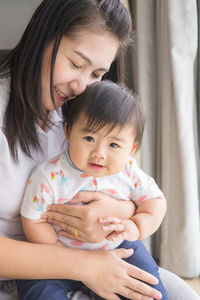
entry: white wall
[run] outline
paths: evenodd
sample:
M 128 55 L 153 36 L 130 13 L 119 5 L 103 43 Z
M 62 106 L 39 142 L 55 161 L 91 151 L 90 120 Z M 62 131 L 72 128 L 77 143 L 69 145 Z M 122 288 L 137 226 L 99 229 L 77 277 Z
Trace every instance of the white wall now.
M 35 9 L 42 0 L 0 0 L 0 50 L 13 48 L 19 40 L 29 20 Z

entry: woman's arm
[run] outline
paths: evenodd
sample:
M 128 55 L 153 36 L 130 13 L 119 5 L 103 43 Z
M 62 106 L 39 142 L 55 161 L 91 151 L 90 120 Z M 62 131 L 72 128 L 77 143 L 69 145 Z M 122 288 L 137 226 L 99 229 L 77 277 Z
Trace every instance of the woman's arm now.
M 57 278 L 79 280 L 83 282 L 91 289 L 104 298 L 111 299 L 120 299 L 116 294 L 122 295 L 131 299 L 140 299 L 147 300 L 149 296 L 154 299 L 160 299 L 161 297 L 157 291 L 144 283 L 156 284 L 157 280 L 151 275 L 129 264 L 120 258 L 128 257 L 133 254 L 130 250 L 121 249 L 110 251 L 99 250 L 95 251 L 70 249 L 63 247 L 57 247 L 50 245 L 45 245 L 35 244 L 13 240 L 0 235 L 0 277 L 24 279 L 38 279 Z
M 60 234 L 69 238 L 74 239 L 74 228 L 78 228 L 79 235 L 76 239 L 83 242 L 87 242 L 96 243 L 102 241 L 111 232 L 105 232 L 101 230 L 102 225 L 99 221 L 100 218 L 111 216 L 115 216 L 120 218 L 129 219 L 134 215 L 135 207 L 133 201 L 117 200 L 110 196 L 104 193 L 98 192 L 85 191 L 83 192 L 79 192 L 70 203 L 72 204 L 52 204 L 49 208 L 48 213 L 43 215 L 48 218 L 48 222 L 57 225 L 61 228 Z M 82 202 L 85 205 L 77 205 Z

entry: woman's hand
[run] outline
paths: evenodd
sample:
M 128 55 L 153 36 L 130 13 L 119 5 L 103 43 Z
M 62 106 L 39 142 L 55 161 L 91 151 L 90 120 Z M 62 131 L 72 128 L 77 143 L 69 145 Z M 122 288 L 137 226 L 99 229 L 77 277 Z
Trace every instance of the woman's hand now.
M 67 204 L 53 204 L 49 207 L 49 211 L 45 214 L 47 217 L 49 222 L 58 226 L 61 228 L 60 234 L 66 237 L 77 240 L 83 242 L 87 242 L 96 243 L 101 241 L 108 235 L 113 231 L 105 232 L 101 229 L 101 225 L 98 219 L 102 217 L 115 216 L 121 218 L 129 218 L 134 215 L 135 208 L 134 203 L 130 201 L 117 200 L 110 196 L 104 193 L 99 192 L 83 191 L 85 192 L 80 192 Z
M 129 299 L 139 300 L 160 299 L 162 298 L 161 294 L 156 290 L 145 283 L 148 283 L 154 285 L 158 283 L 158 280 L 152 275 L 122 260 L 122 258 L 126 258 L 133 254 L 133 250 L 118 249 L 111 251 L 107 250 L 90 251 L 90 259 L 84 259 L 86 265 L 81 268 L 88 271 L 86 272 L 83 271 L 81 281 L 97 294 L 102 297 L 106 299 L 113 300 L 119 300 L 119 295 L 123 296 Z

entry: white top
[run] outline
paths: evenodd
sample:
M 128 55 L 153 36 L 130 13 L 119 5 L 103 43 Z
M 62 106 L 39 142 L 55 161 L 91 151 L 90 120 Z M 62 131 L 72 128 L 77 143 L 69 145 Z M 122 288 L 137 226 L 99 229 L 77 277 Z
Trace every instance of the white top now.
M 54 125 L 47 132 L 43 131 L 38 125 L 38 131 L 42 149 L 44 153 L 38 152 L 35 150 L 31 151 L 33 159 L 28 158 L 19 148 L 19 164 L 14 163 L 11 156 L 6 138 L 4 134 L 3 121 L 4 112 L 7 104 L 9 91 L 9 81 L 5 79 L 0 79 L 0 128 L 1 126 L 0 135 L 0 147 L 1 151 L 0 160 L 0 189 L 1 193 L 0 202 L 0 235 L 11 237 L 12 239 L 24 240 L 24 236 L 20 219 L 20 208 L 25 187 L 31 171 L 39 162 L 50 159 L 67 148 L 61 117 L 56 111 L 52 112 L 52 118 Z
M 70 160 L 67 151 L 65 151 L 50 161 L 41 163 L 33 172 L 27 185 L 21 210 L 21 214 L 25 217 L 31 219 L 39 219 L 42 213 L 46 211 L 47 206 L 53 203 L 66 203 L 76 195 L 80 191 L 88 190 L 93 191 L 100 191 L 108 194 L 118 199 L 129 200 L 133 200 L 137 207 L 144 201 L 161 196 L 162 193 L 153 179 L 144 173 L 137 165 L 136 161 L 131 157 L 129 158 L 125 167 L 122 171 L 114 175 L 99 177 L 96 178 L 88 175 L 74 166 Z M 83 249 L 113 249 L 120 245 L 122 241 L 116 241 L 116 242 L 105 240 L 99 243 L 84 243 L 66 238 L 58 235 L 59 240 L 63 242 L 67 247 Z M 57 231 L 58 227 L 54 227 Z

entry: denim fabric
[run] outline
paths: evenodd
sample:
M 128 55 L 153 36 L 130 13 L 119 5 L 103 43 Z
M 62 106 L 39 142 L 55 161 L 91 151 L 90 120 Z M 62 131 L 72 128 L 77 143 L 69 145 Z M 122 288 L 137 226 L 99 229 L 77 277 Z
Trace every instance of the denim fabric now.
M 19 295 L 21 300 L 47 300 L 57 300 L 55 299 L 64 300 L 68 300 L 71 298 L 67 296 L 67 293 L 79 290 L 85 286 L 81 282 L 69 280 L 17 280 L 17 286 Z M 162 300 L 168 300 L 168 298 L 164 287 L 160 279 L 158 268 L 153 258 L 146 249 L 141 241 L 130 242 L 125 240 L 118 248 L 123 248 L 128 249 L 132 248 L 134 251 L 133 255 L 125 260 L 129 263 L 138 267 L 150 273 L 159 279 L 159 284 L 153 287 L 160 291 L 163 296 Z M 121 299 L 125 300 L 126 298 L 120 296 Z

